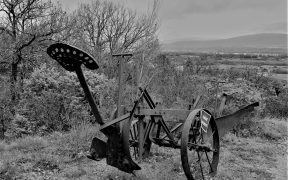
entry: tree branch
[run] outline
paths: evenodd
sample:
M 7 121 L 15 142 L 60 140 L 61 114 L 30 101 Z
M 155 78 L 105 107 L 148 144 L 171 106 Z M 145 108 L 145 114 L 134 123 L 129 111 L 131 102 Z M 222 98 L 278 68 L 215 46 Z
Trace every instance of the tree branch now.
M 17 51 L 20 51 L 20 53 L 22 49 L 32 44 L 35 39 L 36 39 L 36 35 L 32 35 L 34 36 L 29 40 L 31 41 L 27 41 L 29 42 L 22 44 L 18 49 L 17 47 Z
M 4 27 L 0 27 L 0 31 L 5 32 L 9 35 L 12 36 L 12 32 L 6 28 Z

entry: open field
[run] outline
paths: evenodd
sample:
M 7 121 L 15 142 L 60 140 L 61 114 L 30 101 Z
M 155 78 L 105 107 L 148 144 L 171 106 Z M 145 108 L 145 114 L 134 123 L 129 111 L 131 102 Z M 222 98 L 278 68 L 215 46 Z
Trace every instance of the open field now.
M 259 66 L 288 66 L 288 60 L 283 60 L 279 61 L 273 60 L 259 60 L 255 59 L 251 60 L 235 59 L 226 59 L 224 60 L 219 60 L 216 62 L 222 63 L 220 64 L 235 65 L 242 65 Z
M 201 61 L 206 63 L 205 67 L 206 66 L 210 66 L 214 68 L 223 69 L 227 70 L 233 68 L 244 71 L 248 69 L 254 69 L 252 68 L 258 69 L 259 74 L 263 73 L 264 76 L 269 76 L 275 79 L 288 81 L 288 76 L 287 78 L 288 70 L 288 57 L 281 57 L 267 56 L 251 58 L 240 58 L 235 55 L 223 54 L 225 55 L 213 54 L 196 54 L 198 53 L 192 54 L 171 53 L 167 53 L 167 56 L 169 56 L 175 64 L 179 65 L 184 64 L 188 61 Z
M 275 61 L 251 60 L 243 60 L 235 59 L 231 59 L 229 60 L 221 60 L 217 61 L 216 66 L 217 67 L 221 69 L 226 69 L 235 68 L 242 69 L 253 68 L 257 68 L 259 69 L 259 73 L 263 72 L 264 73 L 263 76 L 266 73 L 269 73 L 272 78 L 279 80 L 284 80 L 288 81 L 288 60 Z M 264 76 L 268 76 L 268 74 L 267 75 Z

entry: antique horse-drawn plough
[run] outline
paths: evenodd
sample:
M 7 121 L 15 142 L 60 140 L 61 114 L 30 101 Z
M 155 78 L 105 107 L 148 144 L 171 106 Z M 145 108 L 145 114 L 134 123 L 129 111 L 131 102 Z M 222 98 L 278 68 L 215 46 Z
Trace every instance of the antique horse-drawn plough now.
M 115 167 L 124 172 L 131 173 L 135 170 L 142 169 L 135 163 L 135 159 L 140 159 L 145 157 L 149 154 L 152 143 L 161 146 L 180 149 L 182 165 L 187 179 L 203 179 L 215 176 L 219 160 L 220 147 L 219 134 L 217 127 L 217 121 L 207 109 L 200 108 L 196 108 L 197 101 L 191 109 L 158 109 L 144 86 L 139 88 L 139 95 L 134 104 L 132 109 L 126 113 L 119 113 L 121 103 L 118 102 L 118 117 L 114 112 L 115 119 L 105 123 L 102 118 L 95 103 L 85 79 L 81 67 L 82 63 L 87 68 L 94 71 L 100 67 L 91 56 L 75 47 L 61 43 L 56 43 L 47 48 L 47 53 L 61 65 L 66 70 L 75 72 L 83 89 L 97 123 L 101 124 L 100 129 L 108 138 L 106 142 L 95 137 L 92 141 L 90 153 L 87 157 L 97 161 L 106 158 L 107 164 Z M 225 122 L 232 118 L 238 118 L 244 113 L 251 112 L 258 104 L 254 103 L 241 110 L 234 116 L 221 117 L 221 123 Z M 171 116 L 181 119 L 176 126 L 169 128 L 164 119 L 164 116 Z M 121 85 L 121 72 L 119 75 L 119 85 Z M 175 132 L 181 132 L 181 136 L 175 135 Z M 118 56 L 124 57 L 124 54 Z M 122 71 L 120 66 L 120 72 Z

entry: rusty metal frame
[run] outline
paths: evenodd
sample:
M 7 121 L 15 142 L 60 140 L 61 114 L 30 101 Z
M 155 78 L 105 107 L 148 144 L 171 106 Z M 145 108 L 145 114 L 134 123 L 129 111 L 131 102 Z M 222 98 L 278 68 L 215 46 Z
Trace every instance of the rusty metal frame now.
M 118 57 L 122 58 L 118 60 L 119 67 L 118 74 L 118 92 L 117 109 L 117 117 L 120 117 L 124 112 L 124 108 L 122 104 L 123 100 L 124 84 L 125 84 L 124 82 L 126 70 L 126 64 L 125 57 L 127 57 L 131 58 L 132 56 L 132 54 L 130 53 L 121 53 L 119 54 L 113 54 L 112 57 Z
M 176 148 L 180 148 L 172 133 L 177 130 L 181 127 L 191 111 L 192 110 L 172 109 L 156 109 L 155 110 L 156 106 L 146 89 L 142 89 L 140 86 L 141 95 L 135 103 L 132 112 L 134 117 L 138 118 L 138 132 L 139 136 L 138 140 L 139 146 L 139 156 L 140 160 L 142 155 L 144 142 L 149 138 L 149 140 L 158 145 L 161 146 Z M 172 114 L 180 119 L 183 119 L 183 122 L 178 123 L 177 125 L 170 129 L 169 129 L 164 120 L 163 115 L 168 115 Z M 138 106 L 139 102 L 143 100 L 143 97 L 146 102 L 151 109 L 144 109 Z M 143 120 L 146 115 L 152 118 L 144 130 L 144 122 Z M 152 137 L 152 132 L 155 128 L 156 132 L 156 136 Z M 161 128 L 164 132 L 164 135 L 160 136 Z M 194 108 L 197 104 L 197 101 L 193 106 Z M 199 100 L 201 98 L 198 98 L 198 102 Z
M 183 118 L 183 122 L 186 119 L 191 111 L 192 110 L 175 109 L 145 109 L 139 108 L 137 112 L 136 110 L 135 116 L 159 116 L 168 115 L 172 115 L 180 119 L 181 121 Z M 157 120 L 156 123 L 158 122 Z
M 57 43 L 52 45 L 47 49 L 47 53 L 68 71 L 73 71 L 76 73 L 88 101 L 91 107 L 92 112 L 95 117 L 95 121 L 100 125 L 100 131 L 104 133 L 107 137 L 107 142 L 104 141 L 95 137 L 92 142 L 90 152 L 93 154 L 86 156 L 94 160 L 99 160 L 106 157 L 107 159 L 107 164 L 116 167 L 124 172 L 133 173 L 134 170 L 139 170 L 141 169 L 132 159 L 130 155 L 130 151 L 126 151 L 129 146 L 129 138 L 130 126 L 125 126 L 124 132 L 119 126 L 123 121 L 128 122 L 135 116 L 138 120 L 138 130 L 139 158 L 142 158 L 142 153 L 144 150 L 144 145 L 147 139 L 160 146 L 185 149 L 188 145 L 180 145 L 172 133 L 180 128 L 184 125 L 185 126 L 183 132 L 189 135 L 189 127 L 183 124 L 188 122 L 191 114 L 193 115 L 192 120 L 190 117 L 190 124 L 196 115 L 195 113 L 203 110 L 201 109 L 192 110 L 198 106 L 201 96 L 198 96 L 194 104 L 187 109 L 189 110 L 177 109 L 156 109 L 156 105 L 145 88 L 139 88 L 140 92 L 141 92 L 139 98 L 134 103 L 133 109 L 128 113 L 124 114 L 122 103 L 123 101 L 124 79 L 126 64 L 124 57 L 131 57 L 133 54 L 115 54 L 114 57 L 123 57 L 119 62 L 119 79 L 118 84 L 119 86 L 117 108 L 117 118 L 107 123 L 104 122 L 100 114 L 93 97 L 89 89 L 82 71 L 81 66 L 83 64 L 89 69 L 93 70 L 99 68 L 98 64 L 94 60 L 90 55 L 72 46 L 61 43 Z M 259 106 L 259 103 L 254 103 L 228 116 L 218 118 L 219 123 L 228 121 L 227 120 L 254 110 L 254 107 Z M 180 122 L 172 128 L 170 130 L 162 117 L 166 115 L 173 115 L 180 119 Z M 224 96 L 217 112 L 215 116 L 221 116 L 225 103 L 226 97 Z M 150 109 L 144 109 L 138 105 L 145 100 Z M 144 122 L 146 116 L 151 118 L 148 122 Z M 212 118 L 216 131 L 217 127 L 213 117 Z M 156 136 L 151 134 L 154 129 L 156 130 Z M 218 84 L 223 82 L 217 82 L 217 93 L 218 91 Z M 161 130 L 163 130 L 165 134 L 160 134 Z M 215 110 L 218 103 L 216 99 Z M 217 137 L 219 140 L 218 131 L 217 132 Z M 128 136 L 128 145 L 127 142 L 127 134 Z M 196 145 L 200 147 L 202 145 Z

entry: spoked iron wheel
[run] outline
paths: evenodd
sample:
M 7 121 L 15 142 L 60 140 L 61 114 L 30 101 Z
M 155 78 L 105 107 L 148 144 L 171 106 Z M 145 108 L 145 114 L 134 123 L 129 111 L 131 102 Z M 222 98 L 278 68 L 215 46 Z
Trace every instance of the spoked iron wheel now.
M 219 160 L 219 152 L 220 148 L 219 143 L 219 139 L 217 127 L 215 121 L 212 116 L 208 111 L 201 109 L 196 109 L 190 113 L 187 119 L 184 124 L 181 137 L 181 158 L 183 169 L 188 180 L 192 180 L 205 179 L 209 179 L 215 176 L 217 172 L 217 168 Z
M 124 147 L 124 150 L 127 155 L 129 154 L 132 159 L 136 161 L 139 160 L 140 150 L 140 143 L 139 138 L 143 138 L 144 134 L 144 130 L 143 133 L 143 136 L 141 137 L 139 135 L 139 121 L 138 119 L 133 117 L 134 113 L 132 116 L 132 117 L 124 122 L 122 130 L 122 134 Z M 148 137 L 144 143 L 143 141 L 143 150 L 141 155 L 143 159 L 144 158 L 147 157 L 149 154 L 152 142 L 151 142 Z M 149 123 L 142 123 L 144 124 L 143 131 Z

